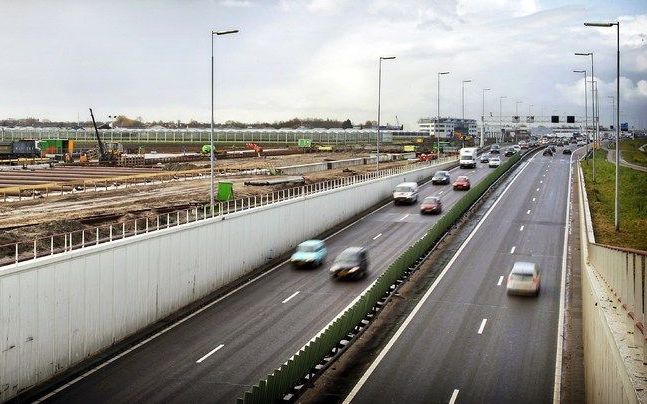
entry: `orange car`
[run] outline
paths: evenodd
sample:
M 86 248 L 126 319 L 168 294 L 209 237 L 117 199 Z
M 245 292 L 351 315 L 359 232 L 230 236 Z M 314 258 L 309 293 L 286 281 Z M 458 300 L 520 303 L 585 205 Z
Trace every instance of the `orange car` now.
M 466 176 L 460 176 L 454 181 L 453 185 L 453 189 L 456 190 L 469 190 L 470 188 L 470 181 L 468 177 Z

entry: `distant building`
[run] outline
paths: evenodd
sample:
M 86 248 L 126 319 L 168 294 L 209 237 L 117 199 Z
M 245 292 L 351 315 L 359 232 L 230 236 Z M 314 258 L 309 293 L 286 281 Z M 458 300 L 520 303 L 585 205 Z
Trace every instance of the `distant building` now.
M 437 118 L 422 118 L 418 120 L 418 124 L 419 132 L 428 134 L 435 137 L 439 136 L 442 138 L 453 138 L 456 131 L 461 132 L 473 138 L 477 138 L 478 134 L 477 124 L 476 120 L 472 119 L 448 118 L 443 118 L 441 117 L 439 121 Z

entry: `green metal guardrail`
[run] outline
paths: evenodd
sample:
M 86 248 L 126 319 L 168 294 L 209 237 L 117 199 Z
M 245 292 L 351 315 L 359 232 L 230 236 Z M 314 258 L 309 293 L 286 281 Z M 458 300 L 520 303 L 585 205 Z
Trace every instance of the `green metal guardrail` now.
M 425 256 L 448 230 L 484 193 L 490 186 L 521 158 L 518 152 L 463 196 L 446 214 L 442 216 L 426 234 L 397 258 L 355 302 L 351 307 L 338 317 L 290 359 L 248 391 L 236 401 L 241 404 L 269 403 L 281 399 L 290 389 L 303 383 L 303 378 L 317 365 L 337 347 L 340 341 L 349 335 L 358 324 L 371 312 L 378 301 L 387 295 L 393 285 L 409 269 L 416 265 L 419 259 Z

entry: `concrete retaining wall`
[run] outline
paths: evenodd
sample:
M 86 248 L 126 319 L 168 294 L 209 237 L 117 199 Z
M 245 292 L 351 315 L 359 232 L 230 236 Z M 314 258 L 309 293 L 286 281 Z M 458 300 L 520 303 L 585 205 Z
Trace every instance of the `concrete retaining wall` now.
M 323 232 L 335 225 L 351 218 L 389 196 L 394 186 L 403 181 L 419 181 L 456 162 L 451 162 L 348 186 L 189 224 L 49 257 L 17 264 L 0 271 L 0 402 L 9 399 L 22 391 L 42 382 L 208 294 L 293 248 L 300 242 Z

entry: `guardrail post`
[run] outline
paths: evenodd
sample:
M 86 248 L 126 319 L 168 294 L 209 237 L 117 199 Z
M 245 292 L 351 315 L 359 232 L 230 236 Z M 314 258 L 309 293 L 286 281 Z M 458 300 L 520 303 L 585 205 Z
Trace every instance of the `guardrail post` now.
M 53 240 L 54 236 L 52 236 L 54 235 L 50 236 L 50 255 L 53 255 L 53 250 L 54 244 Z
M 99 227 L 96 227 L 95 244 L 96 245 L 100 244 L 99 243 Z
M 166 228 L 169 228 L 170 226 L 170 213 L 167 213 L 166 224 Z
M 85 246 L 85 240 L 84 233 L 84 229 L 82 230 L 82 234 L 81 247 L 84 248 Z
M 37 239 L 34 239 L 33 248 L 34 255 L 34 259 L 38 258 L 37 257 Z
M 137 219 L 135 219 L 134 224 L 134 235 L 137 235 Z
M 176 211 L 176 225 L 179 225 L 180 223 L 180 215 L 179 211 L 180 210 Z
M 149 229 L 149 224 L 148 217 L 146 217 L 145 220 L 145 232 L 148 233 Z
M 112 225 L 111 223 L 109 231 L 109 241 L 112 241 L 113 232 Z
M 18 263 L 19 261 L 19 246 L 17 242 L 15 245 L 15 263 Z
M 123 222 L 122 225 L 122 239 L 125 238 L 125 222 Z

